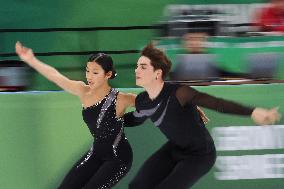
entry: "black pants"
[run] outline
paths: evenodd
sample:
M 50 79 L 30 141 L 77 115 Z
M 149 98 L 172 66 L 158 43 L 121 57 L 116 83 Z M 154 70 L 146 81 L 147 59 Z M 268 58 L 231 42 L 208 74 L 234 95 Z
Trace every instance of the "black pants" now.
M 108 189 L 112 187 L 121 180 L 121 178 L 127 174 L 132 164 L 132 150 L 127 140 L 122 139 L 117 146 L 116 150 L 113 149 L 111 144 L 94 144 L 92 148 L 76 163 L 66 176 L 63 181 L 59 187 L 59 189 L 91 189 Z
M 168 142 L 164 145 L 146 161 L 142 167 L 138 172 L 136 176 L 132 181 L 129 186 L 130 189 L 187 189 L 192 186 L 213 167 L 216 159 L 216 154 L 215 147 L 212 147 L 212 152 L 202 155 L 192 155 L 184 150 L 179 149 L 174 145 Z

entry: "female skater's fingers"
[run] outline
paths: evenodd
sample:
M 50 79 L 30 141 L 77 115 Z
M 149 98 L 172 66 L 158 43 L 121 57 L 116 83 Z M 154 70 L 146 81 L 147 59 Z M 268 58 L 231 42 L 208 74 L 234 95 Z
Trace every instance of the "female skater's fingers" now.
M 22 50 L 22 47 L 20 42 L 17 42 L 15 46 L 16 52 L 17 54 L 21 54 Z
M 19 42 L 17 42 L 15 46 L 15 48 L 16 52 L 21 59 L 22 60 L 27 63 L 33 59 L 34 57 L 34 55 L 32 49 L 25 47 Z

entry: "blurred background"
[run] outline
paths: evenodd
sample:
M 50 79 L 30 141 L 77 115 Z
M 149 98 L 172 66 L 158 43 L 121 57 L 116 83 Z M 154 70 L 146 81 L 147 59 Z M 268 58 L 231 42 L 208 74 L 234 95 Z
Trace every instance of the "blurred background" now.
M 14 51 L 15 41 L 20 41 L 27 46 L 32 48 L 39 59 L 52 66 L 71 79 L 85 81 L 85 65 L 90 53 L 101 52 L 109 54 L 113 57 L 118 76 L 111 84 L 125 92 L 140 93 L 142 89 L 136 88 L 134 71 L 140 50 L 151 41 L 164 50 L 172 61 L 173 67 L 167 81 L 187 84 L 207 93 L 249 105 L 270 108 L 280 105 L 280 111 L 283 115 L 284 91 L 284 0 L 159 0 L 155 1 L 145 0 L 126 0 L 108 1 L 88 0 L 76 1 L 72 0 L 50 1 L 36 0 L 22 1 L 14 0 L 6 1 L 0 0 L 0 92 L 0 134 L 0 187 L 7 189 L 22 188 L 47 189 L 56 188 L 74 162 L 90 147 L 92 139 L 81 117 L 81 105 L 79 101 L 39 75 L 19 60 Z M 272 127 L 255 127 L 250 119 L 231 115 L 224 115 L 205 109 L 210 120 L 208 128 L 215 140 L 218 153 L 218 158 L 214 168 L 192 188 L 196 189 L 211 188 L 228 188 L 237 189 L 244 188 L 279 189 L 284 187 L 284 120 Z M 130 173 L 115 188 L 125 189 L 141 165 L 166 139 L 154 128 L 150 122 L 146 122 L 143 126 L 135 128 L 127 128 L 126 132 L 134 151 L 134 162 Z
M 1 90 L 59 90 L 56 86 L 43 78 L 38 74 L 25 68 L 15 55 L 14 44 L 18 40 L 31 47 L 41 60 L 55 67 L 64 74 L 74 79 L 84 80 L 84 71 L 87 58 L 92 52 L 104 52 L 110 54 L 114 59 L 118 74 L 118 78 L 111 83 L 116 87 L 135 87 L 134 74 L 133 70 L 141 48 L 152 40 L 167 52 L 173 63 L 173 68 L 170 80 L 182 80 L 186 81 L 228 79 L 235 78 L 260 79 L 264 80 L 271 79 L 283 79 L 284 75 L 283 56 L 284 43 L 283 39 L 284 25 L 284 4 L 282 0 L 273 0 L 265 1 L 261 0 L 225 1 L 207 0 L 201 1 L 193 0 L 189 1 L 169 0 L 153 2 L 141 1 L 134 3 L 124 0 L 114 3 L 110 1 L 103 2 L 87 0 L 81 2 L 65 1 L 55 1 L 47 2 L 41 1 L 20 1 L 2 2 L 0 22 L 0 55 L 1 61 L 0 82 Z

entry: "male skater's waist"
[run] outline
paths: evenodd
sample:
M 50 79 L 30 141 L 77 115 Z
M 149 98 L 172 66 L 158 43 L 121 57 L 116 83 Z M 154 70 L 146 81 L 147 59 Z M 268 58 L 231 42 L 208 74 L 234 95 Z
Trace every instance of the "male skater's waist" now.
M 197 154 L 195 155 L 203 154 L 207 154 L 215 151 L 215 145 L 213 141 L 214 140 L 204 138 L 201 140 L 189 140 L 181 142 L 182 141 L 171 141 L 177 150 L 187 154 Z

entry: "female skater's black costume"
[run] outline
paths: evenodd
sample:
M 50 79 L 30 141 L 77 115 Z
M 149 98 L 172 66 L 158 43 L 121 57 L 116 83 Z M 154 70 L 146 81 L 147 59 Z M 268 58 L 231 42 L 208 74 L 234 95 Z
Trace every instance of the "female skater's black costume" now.
M 191 87 L 180 85 L 165 83 L 161 92 L 154 100 L 150 99 L 147 92 L 143 92 L 138 95 L 136 99 L 136 111 L 125 114 L 125 126 L 134 126 L 140 124 L 148 118 L 150 118 L 156 127 L 160 129 L 168 139 L 168 142 L 164 145 L 146 161 L 133 180 L 130 184 L 130 189 L 187 189 L 195 183 L 212 168 L 216 159 L 216 153 L 214 143 L 197 110 L 197 105 L 209 108 L 224 113 L 231 113 L 241 115 L 251 115 L 253 109 L 228 101 L 223 100 L 197 91 Z
M 124 122 L 123 118 L 116 118 L 116 103 L 118 92 L 116 89 L 112 89 L 110 93 L 101 101 L 89 107 L 83 109 L 82 113 L 84 120 L 95 139 L 92 147 L 73 167 L 63 181 L 59 188 L 62 189 L 79 189 L 83 188 L 101 189 L 110 188 L 116 184 L 123 176 L 125 176 L 130 169 L 132 162 L 132 150 L 125 136 L 123 129 Z

